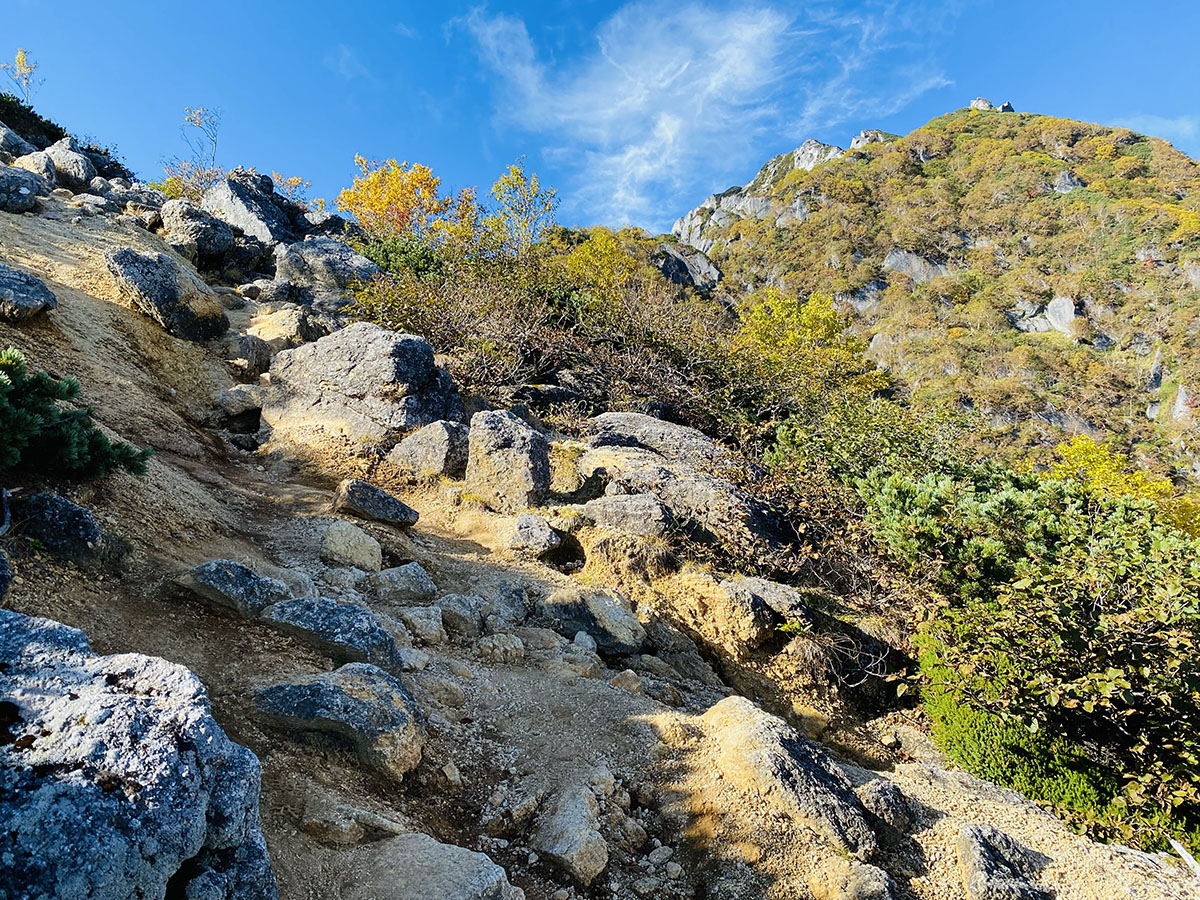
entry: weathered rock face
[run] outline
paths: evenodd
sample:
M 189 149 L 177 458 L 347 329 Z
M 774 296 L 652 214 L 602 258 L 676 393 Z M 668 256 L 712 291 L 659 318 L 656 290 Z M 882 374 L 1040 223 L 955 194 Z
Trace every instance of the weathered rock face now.
M 167 254 L 142 254 L 129 247 L 105 253 L 106 265 L 124 296 L 139 310 L 159 322 L 170 334 L 187 340 L 202 341 L 218 337 L 228 331 L 229 323 L 218 297 L 192 270 L 181 267 Z
M 892 880 L 885 871 L 874 866 L 838 857 L 831 857 L 814 867 L 808 876 L 808 886 L 815 900 L 893 900 Z
M 379 267 L 370 260 L 355 252 L 342 241 L 327 237 L 311 238 L 279 249 L 276 255 L 276 279 L 290 282 L 292 302 L 302 302 L 330 312 L 339 310 L 346 304 L 346 291 L 356 283 L 368 281 L 382 273 Z
M 581 785 L 562 791 L 549 802 L 547 811 L 540 820 L 531 845 L 539 853 L 545 856 L 558 866 L 580 885 L 587 887 L 607 866 L 609 857 L 607 844 L 600 833 L 599 806 L 595 797 L 587 786 Z
M 234 235 L 228 224 L 202 210 L 184 198 L 164 202 L 160 213 L 169 244 L 184 257 L 204 268 L 216 268 L 234 245 Z
M 739 789 L 757 794 L 780 813 L 817 832 L 839 850 L 859 858 L 870 857 L 877 849 L 876 839 L 867 822 L 865 814 L 846 777 L 818 745 L 800 735 L 782 720 L 762 711 L 745 697 L 733 696 L 719 702 L 703 716 L 704 725 L 717 742 L 719 763 L 726 779 Z
M 466 475 L 466 488 L 494 510 L 509 513 L 520 512 L 531 506 L 539 505 L 548 496 L 550 480 L 548 446 L 545 437 L 512 413 L 505 411 L 484 411 L 472 416 L 469 438 L 469 454 Z
M 584 591 L 570 585 L 553 592 L 541 604 L 541 612 L 553 622 L 554 630 L 570 638 L 580 631 L 588 632 L 600 649 L 617 654 L 630 654 L 638 652 L 645 640 L 645 630 L 628 604 L 620 598 L 601 591 Z
M 438 421 L 421 428 L 398 443 L 388 455 L 388 461 L 402 470 L 423 477 L 443 475 L 453 478 L 462 477 L 466 469 L 468 458 L 468 427 L 458 422 Z
M 52 160 L 48 154 L 43 151 L 35 151 L 19 157 L 13 161 L 12 165 L 38 175 L 46 181 L 46 194 L 55 186 L 56 178 L 56 171 Z
M 326 530 L 321 551 L 321 558 L 335 565 L 351 566 L 365 571 L 378 572 L 382 567 L 382 548 L 376 540 L 364 531 L 351 523 L 341 520 L 334 520 Z
M 405 565 L 384 570 L 378 573 L 373 580 L 377 597 L 381 602 L 398 606 L 416 605 L 428 602 L 436 596 L 437 587 L 428 573 L 419 563 L 413 562 Z
M 269 721 L 284 728 L 325 732 L 346 738 L 353 744 L 362 763 L 398 781 L 419 764 L 426 739 L 420 711 L 414 699 L 399 681 L 378 667 L 367 663 L 349 663 L 333 672 L 310 676 L 264 688 L 256 694 L 256 705 Z
M 237 169 L 229 177 L 206 190 L 200 203 L 203 209 L 247 234 L 269 244 L 280 241 L 293 242 L 297 236 L 287 216 L 277 205 L 271 178 Z
M 105 657 L 93 656 L 83 633 L 53 622 L 0 609 L 0 687 L 11 740 L 0 746 L 0 884 L 13 900 L 67 897 L 118 900 L 167 896 L 169 882 L 178 895 L 213 900 L 274 900 L 277 892 L 258 818 L 259 762 L 249 750 L 231 742 L 212 718 L 204 688 L 190 671 L 162 660 L 133 654 Z
M 651 257 L 651 261 L 666 279 L 676 284 L 693 287 L 702 292 L 711 291 L 721 279 L 721 272 L 702 252 L 691 247 L 661 243 Z
M 25 169 L 0 165 L 0 211 L 12 213 L 22 213 L 33 209 L 36 203 L 36 197 L 50 194 L 51 187 L 43 177 Z
M 355 479 L 346 479 L 340 483 L 334 501 L 334 509 L 364 518 L 404 527 L 415 525 L 419 518 L 418 512 L 387 492 L 366 482 Z
M 36 148 L 17 133 L 0 121 L 0 151 L 14 157 L 20 157 L 35 152 Z
M 260 576 L 247 566 L 231 560 L 219 559 L 201 564 L 175 578 L 172 584 L 215 608 L 232 611 L 245 618 L 257 617 L 267 607 L 290 598 L 290 593 L 286 585 L 278 579 Z
M 909 276 L 914 283 L 918 284 L 926 282 L 938 276 L 946 275 L 948 271 L 946 266 L 927 259 L 917 254 L 899 247 L 893 247 L 885 257 L 882 265 L 885 270 L 895 271 Z
M 588 478 L 603 469 L 612 480 L 631 494 L 651 494 L 667 507 L 674 522 L 694 529 L 703 536 L 735 544 L 766 545 L 776 544 L 781 527 L 767 508 L 717 473 L 729 454 L 721 446 L 694 429 L 635 413 L 606 413 L 591 420 L 595 433 L 577 464 L 581 475 Z
M 424 655 L 411 649 L 411 637 L 401 623 L 372 611 L 362 604 L 317 597 L 286 600 L 264 609 L 261 617 L 275 626 L 326 653 L 335 663 L 370 662 L 390 671 L 398 672 L 423 667 Z
M 81 152 L 79 144 L 74 138 L 66 137 L 47 148 L 45 152 L 54 163 L 58 183 L 76 193 L 86 192 L 92 179 L 98 175 L 96 169 L 90 158 Z
M 968 900 L 1048 900 L 1052 896 L 1037 886 L 1038 855 L 1023 847 L 1007 834 L 990 825 L 966 825 L 960 831 L 957 844 L 959 872 Z
M 456 846 L 441 843 L 425 834 L 409 833 L 371 844 L 355 851 L 355 857 L 337 893 L 340 900 L 451 900 L 524 900 L 524 892 L 510 885 L 504 870 L 485 855 Z
M 39 493 L 30 497 L 21 509 L 22 531 L 28 537 L 36 539 L 57 556 L 76 562 L 91 562 L 99 558 L 102 552 L 103 536 L 99 525 L 91 511 L 60 496 L 48 493 Z
M 56 297 L 39 278 L 0 263 L 0 320 L 14 322 L 26 319 L 57 306 Z
M 534 557 L 538 557 L 550 552 L 560 545 L 561 539 L 544 517 L 528 514 L 521 514 L 517 519 L 508 540 L 508 548 L 517 553 Z
M 810 138 L 804 141 L 793 153 L 793 168 L 810 171 L 817 165 L 841 157 L 845 151 L 841 148 L 818 141 Z
M 400 431 L 440 420 L 461 418 L 461 402 L 448 374 L 434 365 L 432 346 L 419 337 L 393 332 L 373 324 L 357 322 L 313 343 L 278 353 L 271 366 L 271 389 L 263 409 L 263 420 L 277 432 L 302 440 L 305 436 L 341 434 L 352 440 L 384 441 Z
M 620 494 L 598 498 L 583 505 L 583 513 L 600 527 L 636 535 L 655 536 L 663 535 L 670 529 L 672 522 L 671 514 L 665 505 L 649 494 Z
M 1069 193 L 1074 190 L 1085 186 L 1084 182 L 1073 172 L 1065 170 L 1059 173 L 1054 182 L 1052 188 L 1055 192 L 1064 194 Z

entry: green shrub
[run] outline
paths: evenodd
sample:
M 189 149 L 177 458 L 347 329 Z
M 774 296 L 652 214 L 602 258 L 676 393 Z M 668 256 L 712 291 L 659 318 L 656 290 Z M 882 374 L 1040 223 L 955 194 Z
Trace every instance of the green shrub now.
M 28 104 L 11 94 L 0 92 L 0 121 L 29 140 L 48 144 L 56 142 L 66 136 L 68 132 L 56 123 L 40 115 Z
M 1067 777 L 1063 754 L 1085 760 L 1094 772 L 1114 771 L 1123 784 L 1110 806 L 1120 814 L 1120 836 L 1147 846 L 1159 846 L 1168 833 L 1195 839 L 1200 826 L 1200 540 L 1179 531 L 1154 502 L 1131 496 L 1100 496 L 1082 483 L 1014 473 L 994 464 L 974 466 L 966 475 L 929 474 L 919 477 L 873 471 L 857 483 L 875 534 L 914 577 L 930 585 L 935 601 L 922 635 L 931 707 L 956 755 L 980 773 L 1017 787 L 1019 779 L 1048 802 L 1071 802 L 1084 811 L 1108 810 L 1102 794 L 1080 788 L 1078 778 Z M 1005 763 L 1009 745 L 971 717 L 961 721 L 945 714 L 947 697 L 1010 727 L 1053 736 L 1062 743 L 1024 743 L 1033 765 L 1048 774 L 1041 782 Z
M 151 450 L 139 450 L 123 442 L 113 442 L 93 425 L 89 411 L 65 408 L 61 405 L 75 400 L 80 390 L 80 383 L 72 378 L 58 379 L 45 372 L 29 375 L 25 357 L 17 350 L 10 348 L 0 353 L 0 472 L 25 472 L 72 479 L 96 478 L 120 469 L 144 475 Z

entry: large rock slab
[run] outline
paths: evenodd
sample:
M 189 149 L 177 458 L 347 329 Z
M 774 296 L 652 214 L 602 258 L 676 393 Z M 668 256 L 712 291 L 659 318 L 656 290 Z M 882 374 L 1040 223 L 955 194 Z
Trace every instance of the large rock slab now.
M 541 613 L 551 620 L 554 631 L 571 638 L 581 630 L 592 636 L 600 650 L 623 655 L 637 653 L 645 642 L 646 632 L 629 605 L 622 599 L 600 590 L 584 590 L 570 585 L 554 591 L 541 604 Z
M 411 671 L 422 668 L 428 660 L 424 654 L 411 648 L 411 636 L 400 622 L 374 612 L 360 603 L 317 597 L 288 599 L 263 610 L 260 617 L 277 628 L 322 651 L 338 664 L 350 662 L 370 662 L 392 672 Z
M 495 511 L 510 513 L 523 512 L 527 507 L 540 505 L 548 497 L 550 481 L 548 445 L 544 436 L 509 411 L 483 411 L 472 416 L 469 437 L 469 451 L 466 475 L 466 489 Z
M 282 581 L 274 578 L 261 576 L 245 565 L 228 559 L 218 559 L 203 563 L 176 577 L 172 582 L 176 587 L 219 609 L 232 611 L 245 618 L 252 618 L 261 614 L 268 606 L 290 599 L 290 591 Z
M 286 729 L 328 733 L 350 740 L 363 764 L 399 781 L 419 764 L 426 739 L 422 714 L 415 700 L 398 680 L 376 666 L 368 663 L 350 663 L 332 672 L 309 676 L 261 689 L 256 695 L 256 705 L 270 722 Z
M 231 742 L 212 717 L 205 689 L 190 671 L 160 659 L 133 654 L 104 657 L 92 655 L 83 632 L 49 621 L 0 610 L 0 715 L 9 739 L 0 743 L 0 894 L 13 900 L 41 900 L 52 897 L 121 900 L 174 896 L 215 900 L 275 900 L 276 888 L 259 822 L 260 765 L 252 752 Z
M 378 573 L 372 580 L 379 602 L 402 607 L 427 603 L 437 595 L 437 586 L 428 573 L 419 563 L 412 562 L 404 565 L 387 569 Z
M 239 169 L 230 173 L 229 177 L 208 188 L 201 199 L 201 208 L 245 233 L 268 244 L 295 241 L 297 236 L 290 220 L 279 204 L 270 177 Z
M 403 471 L 423 477 L 444 475 L 453 478 L 462 477 L 466 469 L 468 458 L 468 426 L 456 422 L 438 421 L 425 426 L 400 441 L 387 456 L 388 461 Z
M 26 319 L 45 311 L 56 308 L 57 302 L 55 295 L 39 278 L 0 263 L 0 320 L 15 322 Z
M 229 323 L 219 298 L 194 272 L 181 266 L 165 253 L 144 254 L 129 248 L 105 252 L 105 263 L 122 293 L 136 308 L 161 324 L 170 334 L 187 340 L 202 341 L 218 337 L 228 331 Z
M 376 842 L 355 851 L 337 894 L 339 900 L 491 900 L 524 900 L 524 891 L 509 884 L 505 871 L 484 854 L 453 845 L 444 844 L 425 834 L 409 833 Z
M 348 513 L 366 519 L 378 521 L 403 527 L 410 527 L 416 524 L 419 518 L 419 513 L 389 493 L 367 482 L 356 479 L 346 479 L 340 483 L 335 496 L 334 507 L 336 511 Z
M 277 432 L 301 440 L 338 433 L 354 441 L 382 442 L 402 431 L 440 420 L 461 418 L 461 401 L 448 374 L 434 365 L 433 348 L 420 337 L 394 332 L 370 323 L 358 322 L 309 344 L 277 354 L 270 368 L 271 388 L 263 408 L 263 420 Z
M 667 507 L 673 521 L 708 539 L 738 546 L 774 547 L 779 543 L 782 527 L 770 510 L 722 475 L 733 461 L 729 451 L 697 430 L 636 413 L 605 413 L 591 420 L 594 433 L 578 463 L 579 473 L 587 479 L 602 471 L 629 494 L 651 494 Z
M 58 183 L 75 193 L 87 192 L 91 181 L 98 175 L 95 166 L 90 158 L 80 151 L 81 147 L 73 137 L 66 137 L 46 148 L 45 152 L 51 159 L 54 164 Z
M 716 744 L 716 758 L 727 783 L 757 796 L 775 811 L 818 833 L 840 851 L 861 859 L 871 856 L 877 849 L 877 842 L 850 782 L 818 745 L 802 736 L 780 719 L 761 710 L 745 697 L 733 696 L 716 703 L 702 718 L 703 726 Z
M 312 305 L 324 311 L 336 312 L 345 306 L 349 298 L 348 291 L 357 284 L 368 281 L 382 273 L 381 269 L 370 260 L 354 251 L 342 241 L 328 237 L 311 238 L 279 249 L 276 255 L 276 278 L 291 283 L 291 300 Z
M 609 856 L 607 844 L 600 832 L 599 805 L 592 791 L 585 784 L 561 790 L 548 804 L 547 809 L 539 821 L 531 845 L 539 853 L 547 858 L 583 887 L 589 886 L 608 864 Z
M 672 524 L 672 517 L 669 509 L 651 494 L 619 494 L 597 498 L 583 505 L 582 512 L 598 526 L 635 535 L 652 536 L 662 536 L 668 532 Z
M 20 157 L 35 152 L 37 148 L 24 139 L 20 134 L 0 122 L 0 151 L 8 154 L 13 157 Z
M 0 165 L 0 211 L 11 213 L 22 213 L 33 209 L 39 195 L 44 196 L 50 193 L 51 187 L 43 177 L 23 168 Z
M 180 255 L 205 268 L 218 268 L 225 254 L 234 248 L 234 235 L 228 224 L 202 210 L 186 199 L 174 199 L 162 204 L 161 217 L 167 236 L 167 241 Z

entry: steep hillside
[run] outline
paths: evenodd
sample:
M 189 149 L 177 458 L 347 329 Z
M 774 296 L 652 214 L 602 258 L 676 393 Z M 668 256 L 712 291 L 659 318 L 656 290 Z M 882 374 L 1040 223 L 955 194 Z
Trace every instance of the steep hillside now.
M 1058 442 L 1063 431 L 1123 435 L 1142 451 L 1197 474 L 1195 394 L 1200 387 L 1200 166 L 1168 143 L 1133 131 L 1010 111 L 978 100 L 972 106 L 941 117 L 903 137 L 865 130 L 846 151 L 812 140 L 769 161 L 749 184 L 714 195 L 675 224 L 679 240 L 709 254 L 731 284 L 749 290 L 771 283 L 796 296 L 827 292 L 854 314 L 853 329 L 870 340 L 870 356 L 897 375 L 919 400 L 973 407 L 986 413 L 1004 445 Z

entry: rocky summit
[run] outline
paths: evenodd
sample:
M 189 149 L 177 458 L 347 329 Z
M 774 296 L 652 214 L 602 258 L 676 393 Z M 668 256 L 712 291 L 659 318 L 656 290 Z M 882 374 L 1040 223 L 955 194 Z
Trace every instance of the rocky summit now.
M 902 137 L 870 127 L 838 146 L 813 139 L 769 160 L 748 184 L 709 196 L 669 233 L 553 225 L 557 197 L 518 161 L 487 191 L 448 193 L 424 166 L 358 159 L 360 172 L 330 205 L 304 199 L 304 181 L 216 164 L 216 150 L 143 182 L 112 151 L 71 135 L 18 98 L 0 95 L 0 164 L 0 895 L 4 900 L 1009 900 L 1182 900 L 1196 895 L 1196 659 L 1195 343 L 1200 267 L 1197 164 L 1155 137 L 1026 113 L 979 99 Z M 189 108 L 185 127 L 215 136 L 213 113 Z

